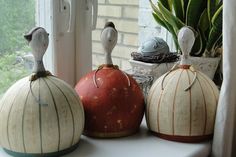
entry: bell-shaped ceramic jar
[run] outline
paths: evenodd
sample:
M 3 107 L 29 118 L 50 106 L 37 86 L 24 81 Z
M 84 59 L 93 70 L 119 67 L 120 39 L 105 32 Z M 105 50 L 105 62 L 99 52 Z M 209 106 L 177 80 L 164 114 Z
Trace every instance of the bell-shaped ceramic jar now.
M 67 83 L 50 74 L 50 72 L 46 71 L 43 65 L 42 58 L 48 46 L 48 34 L 44 28 L 38 27 L 31 30 L 25 37 L 28 41 L 35 59 L 34 72 L 30 77 L 26 77 L 20 80 L 10 87 L 3 97 L 0 102 L 0 144 L 4 149 L 5 151 L 14 156 L 44 156 L 42 157 L 51 156 L 60 156 L 71 151 L 76 148 L 84 127 L 84 114 L 83 107 L 77 94 Z
M 130 135 L 134 133 L 138 130 L 143 117 L 144 109 L 144 99 L 142 91 L 137 83 L 131 76 L 120 70 L 119 70 L 118 66 L 112 64 L 111 54 L 112 50 L 116 44 L 117 40 L 117 30 L 112 22 L 107 22 L 101 34 L 101 40 L 104 48 L 105 54 L 105 64 L 101 65 L 98 69 L 91 72 L 84 76 L 78 83 L 75 88 L 81 99 L 83 103 L 85 112 L 85 127 L 84 134 L 88 136 L 96 137 L 101 138 L 106 138 L 126 136 Z
M 198 142 L 212 138 L 214 127 L 215 118 L 217 105 L 219 94 L 218 88 L 216 86 L 213 81 L 201 72 L 194 69 L 189 62 L 188 58 L 188 54 L 191 50 L 195 39 L 193 31 L 187 27 L 183 27 L 178 34 L 178 41 L 183 54 L 180 64 L 175 66 L 168 72 L 155 81 L 151 88 L 147 98 L 146 117 L 148 128 L 158 136 L 165 139 L 184 142 Z

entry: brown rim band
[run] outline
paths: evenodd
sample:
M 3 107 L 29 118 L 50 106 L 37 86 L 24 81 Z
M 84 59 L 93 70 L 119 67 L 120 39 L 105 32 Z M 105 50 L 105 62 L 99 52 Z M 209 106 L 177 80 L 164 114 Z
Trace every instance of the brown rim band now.
M 151 133 L 158 137 L 168 140 L 180 142 L 193 143 L 201 142 L 212 139 L 213 138 L 213 134 L 206 135 L 196 136 L 185 136 L 173 135 L 169 135 L 158 133 L 151 131 Z
M 191 65 L 188 65 L 184 64 L 182 65 L 178 65 L 179 68 L 184 69 L 189 69 Z
M 111 133 L 105 132 L 95 132 L 84 130 L 83 134 L 90 137 L 99 138 L 115 138 L 129 136 L 136 133 L 136 131 L 137 133 L 139 129 L 133 129 L 135 130 L 131 130 L 116 132 L 109 132 Z

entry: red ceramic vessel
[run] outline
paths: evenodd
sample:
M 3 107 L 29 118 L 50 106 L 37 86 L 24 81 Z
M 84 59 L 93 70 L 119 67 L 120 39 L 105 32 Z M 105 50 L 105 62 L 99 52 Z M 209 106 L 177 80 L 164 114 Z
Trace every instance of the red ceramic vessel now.
M 115 137 L 127 136 L 136 132 L 139 128 L 144 112 L 144 99 L 143 94 L 140 88 L 137 83 L 132 77 L 118 69 L 118 68 L 112 65 L 110 66 L 106 65 L 98 70 L 90 72 L 79 81 L 75 88 L 80 97 L 84 107 L 85 113 L 85 127 L 84 134 L 89 136 L 96 137 L 104 138 Z

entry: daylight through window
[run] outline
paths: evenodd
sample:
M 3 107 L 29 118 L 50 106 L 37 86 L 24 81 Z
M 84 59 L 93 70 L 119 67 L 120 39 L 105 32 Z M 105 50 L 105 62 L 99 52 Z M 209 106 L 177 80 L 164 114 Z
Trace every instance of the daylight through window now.
M 0 31 L 0 98 L 6 90 L 14 83 L 21 78 L 29 74 L 31 71 L 33 65 L 33 61 L 30 53 L 30 49 L 27 44 L 23 37 L 24 33 L 25 33 L 35 26 L 35 0 L 0 0 L 0 26 L 1 24 Z

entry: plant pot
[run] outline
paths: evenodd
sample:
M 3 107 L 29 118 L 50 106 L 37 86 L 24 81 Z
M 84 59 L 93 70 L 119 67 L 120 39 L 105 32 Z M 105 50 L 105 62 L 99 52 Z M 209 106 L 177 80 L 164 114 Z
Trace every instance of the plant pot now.
M 147 63 L 130 59 L 129 61 L 132 67 L 132 71 L 136 74 L 150 75 L 154 77 L 153 78 L 154 81 L 162 75 L 168 71 L 174 66 L 176 62 L 168 63 L 154 64 L 156 63 Z
M 136 61 L 132 59 L 129 60 L 129 61 L 132 67 L 133 72 L 138 74 L 151 75 L 154 77 L 154 81 L 162 75 L 171 69 L 177 62 L 167 63 L 156 64 L 154 63 L 147 63 L 139 61 Z M 189 57 L 190 60 L 192 64 L 197 70 L 201 71 L 205 74 L 211 79 L 213 79 L 219 63 L 220 62 L 220 58 L 213 58 L 195 57 Z
M 191 57 L 189 58 L 191 62 L 194 67 L 195 68 L 200 71 L 207 75 L 209 78 L 213 80 L 214 76 L 218 66 L 221 59 L 222 58 L 218 58 L 202 57 Z

